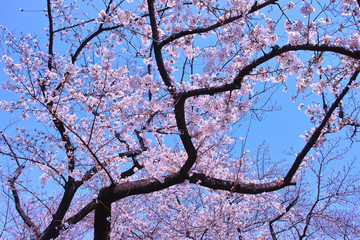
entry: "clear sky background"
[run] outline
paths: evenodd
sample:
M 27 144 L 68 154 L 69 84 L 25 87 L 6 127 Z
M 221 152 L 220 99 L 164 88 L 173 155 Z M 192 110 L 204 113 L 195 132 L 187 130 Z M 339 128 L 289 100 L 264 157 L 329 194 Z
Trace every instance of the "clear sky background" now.
M 297 109 L 300 102 L 294 103 L 290 102 L 290 93 L 294 91 L 295 85 L 295 81 L 292 75 L 289 79 L 287 85 L 289 89 L 288 93 L 279 92 L 276 101 L 278 106 L 281 107 L 281 111 L 277 111 L 266 114 L 262 122 L 252 121 L 252 126 L 247 143 L 247 147 L 251 150 L 255 150 L 257 146 L 265 140 L 270 146 L 270 152 L 274 161 L 279 160 L 284 157 L 283 152 L 289 150 L 292 145 L 296 151 L 301 150 L 305 143 L 299 136 L 312 127 L 309 123 L 309 118 L 305 116 L 304 112 Z M 46 1 L 42 0 L 20 0 L 14 1 L 0 0 L 0 24 L 6 27 L 12 31 L 17 35 L 21 32 L 39 36 L 41 45 L 44 46 L 46 39 L 44 27 L 47 27 L 47 20 L 44 16 L 44 10 L 46 7 Z M 0 129 L 2 130 L 15 117 L 9 118 L 8 114 L 0 111 Z M 245 137 L 246 133 L 247 123 L 239 130 L 239 137 Z M 0 94 L 0 99 L 8 99 L 10 95 L 1 90 Z M 0 76 L 0 82 L 6 80 L 6 75 L 1 71 Z M 359 154 L 360 150 L 353 150 L 352 157 Z M 3 65 L 0 63 L 1 70 Z
M 246 150 L 255 151 L 258 146 L 265 141 L 266 144 L 270 145 L 270 153 L 273 161 L 279 161 L 286 157 L 290 164 L 296 157 L 285 156 L 284 152 L 288 152 L 293 146 L 296 154 L 302 149 L 306 142 L 298 136 L 305 133 L 306 130 L 310 130 L 312 126 L 309 122 L 309 118 L 305 116 L 304 111 L 299 111 L 298 106 L 301 101 L 294 103 L 291 102 L 291 93 L 294 93 L 296 85 L 293 75 L 288 80 L 287 85 L 289 90 L 285 93 L 280 88 L 274 100 L 280 109 L 279 111 L 270 112 L 265 114 L 261 122 L 254 119 L 251 124 L 251 127 L 247 141 Z M 41 46 L 46 45 L 46 35 L 44 29 L 47 25 L 47 20 L 43 13 L 46 6 L 46 0 L 18 0 L 14 1 L 8 0 L 0 0 L 0 25 L 5 26 L 17 36 L 21 33 L 34 35 L 38 35 Z M 9 114 L 0 110 L 0 132 L 12 122 L 15 126 L 18 122 L 23 125 L 19 120 L 16 115 L 9 116 Z M 351 160 L 360 154 L 360 149 L 359 144 L 354 144 L 353 148 L 347 155 L 346 160 Z M 9 100 L 15 96 L 0 89 L 0 100 L 4 99 Z M 247 121 L 238 131 L 238 137 L 245 137 L 248 125 Z M 0 83 L 6 80 L 7 78 L 3 71 L 4 65 L 0 61 Z M 344 162 L 339 162 L 338 167 L 344 164 Z M 11 131 L 6 133 L 11 135 Z M 32 127 L 31 123 L 27 125 Z
M 43 23 L 46 23 L 46 18 L 44 18 L 44 10 L 46 6 L 46 1 L 40 0 L 15 0 L 17 1 L 0 0 L 0 24 L 7 27 L 12 30 L 16 30 L 16 32 L 24 31 L 40 32 L 44 27 Z M 20 9 L 24 9 L 24 11 L 20 11 Z
M 265 141 L 270 147 L 271 158 L 275 161 L 282 160 L 285 156 L 283 152 L 289 151 L 291 147 L 294 147 L 295 152 L 299 152 L 306 143 L 298 136 L 305 133 L 306 130 L 310 130 L 312 126 L 309 122 L 309 118 L 303 112 L 298 110 L 298 106 L 301 102 L 292 103 L 290 99 L 291 95 L 294 91 L 296 83 L 292 75 L 288 80 L 287 85 L 289 89 L 287 93 L 282 92 L 281 88 L 276 97 L 277 106 L 282 110 L 267 113 L 261 122 L 253 120 L 246 148 L 255 151 L 258 145 Z M 43 47 L 46 42 L 46 36 L 44 30 L 47 25 L 47 20 L 44 16 L 44 10 L 46 6 L 46 0 L 18 0 L 14 1 L 8 0 L 0 0 L 0 24 L 6 27 L 12 31 L 18 36 L 21 32 L 40 36 L 39 42 Z M 0 111 L 0 132 L 11 122 L 16 122 L 16 115 L 9 117 L 8 113 Z M 347 156 L 349 161 L 360 154 L 359 145 L 358 143 Z M 248 124 L 248 122 L 238 130 L 238 137 L 245 137 Z M 0 89 L 0 100 L 12 98 L 14 96 Z M 4 66 L 0 62 L 0 83 L 8 79 L 2 70 Z M 291 157 L 286 156 L 290 164 L 295 158 L 295 156 Z M 345 162 L 339 162 L 340 166 Z M 24 8 L 24 12 L 19 10 Z

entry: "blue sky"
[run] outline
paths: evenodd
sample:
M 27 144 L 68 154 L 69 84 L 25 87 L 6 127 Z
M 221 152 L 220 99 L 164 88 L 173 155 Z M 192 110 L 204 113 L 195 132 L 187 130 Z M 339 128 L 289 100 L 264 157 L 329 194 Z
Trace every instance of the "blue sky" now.
M 40 32 L 44 27 L 45 20 L 43 11 L 46 6 L 46 1 L 32 0 L 21 0 L 13 1 L 1 0 L 0 9 L 0 24 L 7 27 L 12 30 L 16 30 L 16 32 L 27 31 L 30 29 L 32 30 L 29 32 Z M 25 9 L 21 13 L 20 9 Z
M 274 158 L 282 158 L 282 152 L 287 150 L 292 146 L 302 147 L 304 143 L 298 136 L 306 130 L 304 123 L 307 123 L 308 119 L 302 111 L 297 110 L 298 103 L 295 104 L 290 101 L 290 94 L 281 92 L 280 89 L 277 101 L 279 107 L 281 107 L 281 111 L 276 111 L 265 115 L 262 122 L 252 121 L 252 128 L 247 141 L 249 149 L 255 150 L 258 144 L 260 144 L 265 140 L 267 144 L 271 145 L 270 150 Z M 6 27 L 18 35 L 21 32 L 39 35 L 41 45 L 45 44 L 44 27 L 48 26 L 43 11 L 46 6 L 46 1 L 32 1 L 28 0 L 8 1 L 2 0 L 0 11 L 0 24 Z M 295 84 L 294 79 L 289 78 L 289 90 L 294 89 Z M 239 133 L 239 137 L 245 137 L 245 133 L 248 123 L 244 123 L 243 133 Z M 0 113 L 5 119 L 0 122 L 2 129 L 6 123 L 4 113 Z M 1 82 L 6 76 L 1 72 Z M 9 97 L 3 95 L 2 99 Z
M 289 89 L 287 93 L 281 91 L 282 87 L 276 95 L 277 106 L 282 109 L 265 114 L 261 122 L 253 120 L 246 148 L 255 151 L 258 145 L 265 141 L 270 145 L 271 158 L 275 161 L 285 158 L 284 151 L 289 151 L 293 145 L 295 152 L 299 152 L 305 143 L 299 136 L 312 127 L 307 116 L 303 112 L 298 110 L 298 106 L 301 102 L 292 103 L 290 99 L 291 95 L 295 90 L 295 80 L 293 75 L 288 80 L 287 85 Z M 43 47 L 46 42 L 44 28 L 48 25 L 43 12 L 46 1 L 42 0 L 20 0 L 14 1 L 0 0 L 0 24 L 6 27 L 17 34 L 21 32 L 40 35 L 41 40 L 40 42 Z M 0 111 L 0 131 L 9 123 L 14 121 L 16 116 L 9 117 L 7 113 Z M 245 137 L 248 124 L 247 122 L 238 130 L 238 137 Z M 348 160 L 350 160 L 359 154 L 358 146 L 354 144 L 352 152 L 348 156 Z M 0 90 L 0 100 L 9 98 L 11 95 Z M 7 78 L 1 70 L 0 75 L 0 83 Z M 290 164 L 296 157 L 287 157 Z M 4 67 L 0 62 L 0 70 Z M 25 10 L 20 12 L 20 8 Z
M 299 138 L 299 135 L 304 134 L 305 130 L 309 130 L 312 126 L 308 122 L 308 118 L 303 112 L 297 109 L 300 102 L 294 103 L 290 102 L 290 94 L 294 92 L 295 86 L 295 81 L 292 75 L 286 83 L 289 89 L 288 93 L 283 93 L 280 88 L 276 97 L 277 106 L 282 110 L 272 112 L 266 114 L 261 122 L 256 121 L 252 121 L 252 127 L 247 141 L 249 150 L 254 150 L 264 141 L 270 145 L 270 150 L 273 160 L 279 160 L 284 157 L 283 152 L 289 150 L 292 145 L 297 153 L 305 144 L 303 140 Z M 34 0 L 36 1 L 26 0 L 8 1 L 2 0 L 0 7 L 0 25 L 5 26 L 12 31 L 17 34 L 21 32 L 40 36 L 40 42 L 43 47 L 46 42 L 44 29 L 47 25 L 47 20 L 44 16 L 43 10 L 46 8 L 46 1 Z M 0 127 L 2 129 L 9 123 L 10 119 L 14 120 L 14 117 L 10 118 L 7 114 L 0 111 L 1 120 Z M 239 132 L 239 137 L 245 137 L 247 127 L 249 123 L 245 123 Z M 0 76 L 0 81 L 4 81 L 6 77 L 1 71 Z M 7 99 L 11 95 L 6 95 L 1 91 L 2 99 Z M 0 62 L 1 70 L 3 67 Z M 359 152 L 355 151 L 354 155 Z

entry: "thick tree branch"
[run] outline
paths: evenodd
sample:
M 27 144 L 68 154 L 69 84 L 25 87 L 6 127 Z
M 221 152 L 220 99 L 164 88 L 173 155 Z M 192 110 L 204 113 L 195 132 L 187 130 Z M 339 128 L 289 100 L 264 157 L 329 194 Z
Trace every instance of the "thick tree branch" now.
M 59 227 L 62 223 L 65 215 L 69 208 L 71 202 L 78 188 L 73 178 L 70 178 L 68 182 L 66 182 L 65 186 L 65 190 L 62 198 L 56 212 L 53 216 L 53 218 L 51 222 L 48 226 L 41 234 L 38 240 L 45 240 L 53 238 L 56 238 L 59 234 Z
M 165 67 L 161 51 L 161 47 L 159 44 L 159 40 L 158 28 L 156 22 L 154 4 L 154 0 L 148 0 L 148 5 L 150 21 L 152 31 L 154 51 L 156 62 L 161 76 L 169 91 L 173 95 L 175 102 L 175 116 L 181 140 L 188 155 L 188 158 L 183 166 L 180 170 L 180 175 L 184 178 L 188 172 L 195 162 L 197 153 L 195 148 L 191 140 L 190 134 L 188 132 L 185 119 L 185 112 L 184 107 L 186 98 L 182 96 L 177 94 L 176 90 Z
M 160 49 L 171 42 L 172 42 L 182 37 L 197 34 L 205 33 L 223 26 L 227 24 L 231 23 L 239 19 L 244 17 L 244 15 L 247 15 L 259 10 L 271 4 L 276 4 L 274 3 L 278 1 L 276 0 L 270 0 L 258 5 L 256 0 L 254 4 L 247 13 L 238 15 L 233 17 L 230 17 L 224 20 L 218 22 L 210 26 L 198 28 L 191 30 L 186 30 L 172 35 L 165 39 L 159 43 L 159 47 Z
M 94 227 L 94 240 L 108 240 L 110 239 L 111 225 L 111 202 L 105 201 L 99 201 L 95 208 Z
M 2 136 L 11 153 L 11 155 L 15 160 L 18 166 L 14 176 L 8 180 L 13 196 L 15 204 L 15 207 L 20 216 L 28 227 L 33 230 L 36 236 L 39 236 L 41 232 L 40 231 L 39 227 L 36 226 L 31 219 L 25 212 L 21 206 L 21 203 L 19 195 L 15 185 L 15 182 L 18 178 L 19 177 L 24 166 L 20 164 L 19 159 L 17 155 L 8 141 L 4 133 L 1 133 Z
M 167 87 L 169 92 L 174 96 L 176 96 L 176 90 L 174 85 L 166 69 L 161 51 L 160 40 L 155 15 L 154 0 L 147 0 L 151 29 L 152 29 L 152 33 L 154 52 L 156 63 L 158 67 L 159 72 L 164 82 Z
M 153 178 L 115 184 L 103 188 L 100 192 L 97 200 L 93 200 L 90 202 L 75 215 L 65 221 L 71 225 L 81 221 L 84 217 L 95 209 L 100 204 L 105 203 L 112 203 L 129 196 L 149 193 L 162 190 L 177 184 L 181 183 L 185 180 L 179 172 L 165 177 L 163 182 Z M 191 183 L 196 184 L 213 189 L 222 190 L 246 194 L 255 194 L 274 191 L 296 184 L 291 182 L 286 184 L 281 181 L 275 181 L 264 183 L 251 183 L 237 182 L 219 179 L 207 176 L 205 174 L 193 173 L 184 177 Z
M 188 157 L 184 164 L 181 168 L 179 172 L 182 177 L 184 178 L 188 173 L 195 162 L 197 157 L 197 151 L 195 147 L 192 142 L 192 140 L 187 128 L 185 117 L 185 102 L 186 98 L 182 95 L 180 95 L 175 105 L 175 116 L 178 129 L 181 140 L 186 152 L 187 152 Z
M 132 157 L 133 161 L 133 166 L 129 169 L 123 172 L 120 176 L 122 179 L 125 178 L 129 177 L 135 174 L 137 170 L 139 170 L 143 168 L 143 166 L 139 164 L 139 163 L 136 158 L 137 157 Z
M 54 35 L 53 26 L 52 10 L 51 7 L 51 0 L 47 0 L 47 11 L 49 26 L 49 40 L 48 49 L 48 53 L 50 57 L 48 60 L 48 69 L 51 70 L 52 70 L 53 52 Z
M 74 54 L 72 55 L 71 60 L 72 63 L 75 63 L 78 57 L 85 46 L 93 39 L 103 32 L 111 30 L 114 30 L 123 26 L 124 25 L 118 25 L 110 27 L 105 28 L 104 29 L 103 24 L 100 24 L 99 28 L 94 32 L 83 40 L 80 45 L 76 50 Z
M 65 223 L 68 223 L 68 226 L 74 225 L 75 224 L 82 220 L 85 217 L 91 212 L 94 210 L 97 204 L 97 199 L 94 199 L 91 201 L 80 210 L 74 215 L 66 220 Z M 67 228 L 63 225 L 59 226 L 59 229 L 65 230 Z
M 333 103 L 324 117 L 322 121 L 319 126 L 318 125 L 316 129 L 304 147 L 301 151 L 297 156 L 292 166 L 288 172 L 284 179 L 284 183 L 286 184 L 292 181 L 293 176 L 295 175 L 304 158 L 307 154 L 312 148 L 314 146 L 321 135 L 323 129 L 326 125 L 334 111 L 338 106 L 341 101 L 347 93 L 349 90 L 351 85 L 355 80 L 359 73 L 359 70 L 358 70 L 354 72 L 354 73 L 351 77 L 347 85 Z
M 328 45 L 310 44 L 292 45 L 288 44 L 279 48 L 275 48 L 271 51 L 255 60 L 251 63 L 242 69 L 235 78 L 233 84 L 237 85 L 241 83 L 242 79 L 249 74 L 250 74 L 253 69 L 275 57 L 280 55 L 286 52 L 293 51 L 306 50 L 326 52 L 332 52 L 337 53 L 357 59 L 360 59 L 360 51 L 352 51 L 344 47 Z
M 280 180 L 276 180 L 271 182 L 259 183 L 252 183 L 240 182 L 225 180 L 220 179 L 208 176 L 204 174 L 196 173 L 192 173 L 188 178 L 190 183 L 196 184 L 216 190 L 223 190 L 228 191 L 245 194 L 257 194 L 265 192 L 270 192 L 275 191 L 281 189 L 290 185 L 296 185 L 292 182 L 286 183 Z
M 344 47 L 312 44 L 294 45 L 287 44 L 279 48 L 275 49 L 251 62 L 251 63 L 239 71 L 237 75 L 234 79 L 232 83 L 226 84 L 220 86 L 201 88 L 188 91 L 182 93 L 182 97 L 187 98 L 196 96 L 207 95 L 211 95 L 215 94 L 229 91 L 241 88 L 241 83 L 244 77 L 250 74 L 255 68 L 277 56 L 290 51 L 302 51 L 300 50 L 309 51 L 324 51 L 338 53 L 346 56 L 355 58 L 356 59 L 360 59 L 360 51 L 352 51 Z
M 26 225 L 33 231 L 34 231 L 35 235 L 38 237 L 41 233 L 39 229 L 33 222 L 31 219 L 25 212 L 21 206 L 21 202 L 15 184 L 15 182 L 20 175 L 22 170 L 24 167 L 23 165 L 18 167 L 15 173 L 15 176 L 8 180 L 13 196 L 15 204 L 15 207 L 20 216 L 23 220 Z

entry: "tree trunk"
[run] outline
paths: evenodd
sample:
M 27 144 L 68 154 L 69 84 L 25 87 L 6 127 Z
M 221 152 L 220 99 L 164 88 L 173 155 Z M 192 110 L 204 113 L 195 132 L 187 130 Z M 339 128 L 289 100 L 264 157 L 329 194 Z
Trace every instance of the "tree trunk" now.
M 106 240 L 110 239 L 111 225 L 111 204 L 112 203 L 99 201 L 99 203 L 95 209 L 94 226 L 94 240 Z

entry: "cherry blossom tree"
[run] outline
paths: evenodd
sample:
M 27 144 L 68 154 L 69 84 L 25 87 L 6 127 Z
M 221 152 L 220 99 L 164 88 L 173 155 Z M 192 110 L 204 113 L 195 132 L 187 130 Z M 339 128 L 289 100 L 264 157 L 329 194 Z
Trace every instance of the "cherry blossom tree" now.
M 358 146 L 359 110 L 360 0 L 321 1 L 313 0 L 292 2 L 277 0 L 246 1 L 242 0 L 102 0 L 46 0 L 46 38 L 25 33 L 16 35 L 2 25 L 1 30 L 2 63 L 7 77 L 0 85 L 12 99 L 0 102 L 1 109 L 22 120 L 9 123 L 1 129 L 1 238 L 8 239 L 85 239 L 92 236 L 96 239 L 352 239 L 360 236 L 360 229 L 358 212 L 360 187 L 355 161 L 345 154 Z M 250 152 L 247 144 L 250 122 L 279 109 L 273 100 L 285 90 L 287 99 L 307 115 L 309 129 L 303 129 L 303 146 L 293 146 L 282 159 L 274 158 L 265 142 Z

